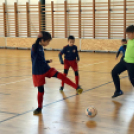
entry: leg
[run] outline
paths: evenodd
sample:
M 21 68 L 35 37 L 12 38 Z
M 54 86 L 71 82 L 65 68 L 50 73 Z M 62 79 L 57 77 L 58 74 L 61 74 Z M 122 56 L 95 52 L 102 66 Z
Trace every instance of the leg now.
M 64 70 L 64 74 L 62 75 L 67 76 L 69 70 L 65 69 Z M 64 81 L 62 81 L 62 85 L 60 89 L 61 90 L 63 90 L 64 86 Z
M 120 62 L 116 65 L 112 71 L 112 76 L 115 87 L 116 90 L 115 93 L 118 92 L 119 93 L 121 91 L 120 86 L 120 81 L 119 76 L 123 71 L 127 70 L 126 65 L 125 67 L 125 63 L 126 62 L 122 61 Z M 113 97 L 117 97 L 115 96 L 117 95 L 113 96 Z
M 79 75 L 78 71 L 75 71 L 75 77 L 76 85 L 79 85 Z
M 129 76 L 129 78 L 131 82 L 131 83 L 133 86 L 134 88 L 134 64 L 132 63 L 126 63 Z
M 71 64 L 70 62 L 72 69 L 73 69 L 75 73 L 75 79 L 77 87 L 79 84 L 79 79 L 78 66 L 76 60 L 72 61 L 71 60 Z
M 124 60 L 124 56 L 122 56 L 120 60 L 120 62 Z
M 44 86 L 40 86 L 39 88 L 38 86 L 38 94 L 37 98 L 38 102 L 38 108 L 34 111 L 34 115 L 41 113 L 43 101 L 44 90 Z
M 76 88 L 77 94 L 81 94 L 83 90 L 83 89 L 78 86 L 74 83 L 68 78 L 61 73 L 60 73 L 56 70 L 53 68 L 51 68 L 48 72 L 46 76 L 47 77 L 51 78 L 49 77 L 55 77 L 62 80 L 63 81 L 67 84 L 74 88 L 75 90 Z
M 44 86 L 40 86 L 39 88 L 38 86 L 38 108 L 41 108 L 42 109 L 43 100 L 44 90 Z
M 67 76 L 69 68 L 70 68 L 70 66 L 67 60 L 64 60 L 64 74 L 62 75 Z M 61 90 L 63 90 L 64 86 L 64 81 L 62 81 L 62 85 L 60 89 Z
M 63 81 L 65 81 L 63 82 L 69 85 L 75 89 L 77 89 L 79 87 L 68 78 L 61 73 L 60 72 L 56 72 L 56 74 L 52 77 L 55 77 Z

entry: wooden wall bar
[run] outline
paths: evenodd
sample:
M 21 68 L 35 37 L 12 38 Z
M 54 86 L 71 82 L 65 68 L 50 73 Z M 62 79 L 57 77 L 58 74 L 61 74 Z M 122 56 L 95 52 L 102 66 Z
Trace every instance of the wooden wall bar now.
M 18 37 L 19 36 L 18 25 L 18 7 L 16 1 L 14 4 L 14 12 L 15 18 L 14 16 L 15 20 L 15 36 Z
M 51 1 L 51 17 L 52 29 L 52 36 L 54 39 L 54 3 L 55 2 Z
M 7 23 L 6 10 L 6 5 L 7 4 L 3 3 L 3 18 L 4 30 L 4 36 L 7 37 Z
M 30 37 L 30 20 L 29 11 L 30 13 L 29 8 L 29 3 L 27 1 L 26 5 L 26 9 L 27 21 L 27 37 Z
M 111 16 L 110 12 L 111 8 L 110 10 L 110 0 L 108 0 L 108 39 L 110 39 L 110 23 L 111 25 L 110 20 L 111 22 L 110 18 L 110 14 Z
M 78 7 L 78 25 L 79 31 L 78 29 L 79 36 L 77 37 L 81 38 L 81 0 L 79 0 Z
M 2 15 L 3 19 L 0 19 L 0 25 L 4 24 L 3 25 L 3 32 L 5 37 L 9 36 L 10 37 L 36 37 L 38 32 L 45 28 L 45 30 L 51 33 L 53 38 L 67 38 L 69 34 L 73 34 L 76 38 L 80 38 L 111 39 L 117 39 L 126 38 L 126 34 L 125 31 L 127 26 L 133 24 L 134 24 L 134 11 L 132 5 L 134 5 L 134 1 L 124 0 L 117 1 L 115 0 L 109 0 L 106 2 L 104 2 L 92 0 L 92 2 L 82 2 L 82 0 L 78 0 L 78 2 L 76 3 L 67 3 L 67 1 L 63 1 L 63 3 L 54 3 L 52 0 L 50 4 L 43 5 L 42 6 L 40 2 L 37 2 L 37 5 L 30 5 L 28 2 L 24 5 L 19 5 L 15 2 L 14 5 L 5 5 L 5 3 L 0 6 L 4 8 L 3 9 Z M 24 7 L 26 11 L 20 10 Z M 45 13 L 45 16 L 42 15 L 42 13 Z M 26 16 L 26 19 L 22 18 Z M 25 29 L 23 29 L 23 26 L 25 26 Z
M 39 32 L 41 32 L 41 19 L 42 21 L 41 16 L 41 4 L 42 3 L 38 2 L 38 6 L 39 18 Z
M 126 38 L 126 0 L 124 0 L 124 38 Z
M 68 31 L 67 26 L 67 1 L 64 1 L 64 19 L 65 23 L 64 21 L 65 27 L 64 25 L 65 29 L 64 27 L 65 33 L 65 38 L 67 38 L 67 29 Z

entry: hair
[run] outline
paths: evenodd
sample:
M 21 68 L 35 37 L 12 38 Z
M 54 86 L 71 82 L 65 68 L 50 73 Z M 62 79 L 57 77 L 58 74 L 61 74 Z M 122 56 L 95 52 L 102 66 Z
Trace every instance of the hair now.
M 52 40 L 51 34 L 49 32 L 41 31 L 42 37 L 41 38 L 37 38 L 36 43 L 39 43 L 43 38 L 43 41 Z
M 50 33 L 48 32 L 43 31 L 41 32 L 43 36 L 42 38 L 44 41 L 49 40 L 53 39 L 52 38 Z
M 71 35 L 68 37 L 68 40 L 73 39 L 71 40 L 75 40 L 75 37 Z
M 126 32 L 129 32 L 133 33 L 134 31 L 134 25 L 131 25 L 126 28 Z
M 127 42 L 127 39 L 123 39 L 120 41 L 124 42 Z

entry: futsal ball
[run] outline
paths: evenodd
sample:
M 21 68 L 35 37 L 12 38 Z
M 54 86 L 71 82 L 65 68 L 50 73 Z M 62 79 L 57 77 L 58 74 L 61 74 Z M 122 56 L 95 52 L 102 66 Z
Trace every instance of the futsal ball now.
M 95 117 L 97 115 L 97 111 L 95 107 L 89 107 L 85 109 L 85 112 L 88 117 Z

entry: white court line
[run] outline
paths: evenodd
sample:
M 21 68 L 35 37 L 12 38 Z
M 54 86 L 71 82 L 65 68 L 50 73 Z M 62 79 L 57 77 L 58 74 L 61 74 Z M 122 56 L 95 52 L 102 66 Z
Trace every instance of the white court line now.
M 108 61 L 103 61 L 105 62 L 99 62 L 91 64 L 88 64 L 81 66 L 78 65 L 78 68 L 81 68 L 85 66 L 88 66 L 100 64 L 107 62 Z M 64 69 L 62 70 L 61 68 L 60 71 L 64 71 Z M 69 69 L 74 70 L 72 68 Z M 58 69 L 57 68 L 57 70 L 58 70 Z
M 87 64 L 79 67 L 91 66 L 92 65 L 101 64 L 106 62 L 108 61 L 103 61 L 105 62 L 99 62 L 91 64 Z
M 2 86 L 12 84 L 20 82 L 25 81 L 29 79 L 31 79 L 31 76 L 30 78 L 26 78 L 21 80 L 8 83 L 0 84 L 0 86 Z M 105 62 L 99 62 L 91 64 L 87 64 L 83 66 L 89 66 L 99 64 L 107 62 L 108 61 L 103 61 Z M 61 71 L 61 70 L 60 69 L 60 71 Z
M 25 81 L 29 79 L 31 79 L 31 77 L 29 78 L 21 79 L 21 80 L 8 83 L 0 84 L 0 86 L 2 86 L 12 84 L 20 82 Z

